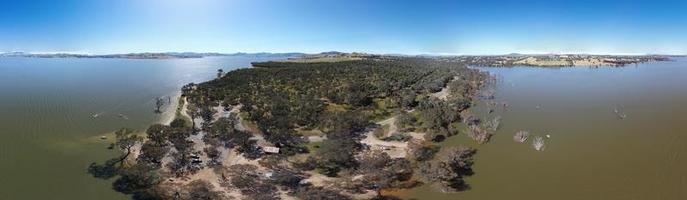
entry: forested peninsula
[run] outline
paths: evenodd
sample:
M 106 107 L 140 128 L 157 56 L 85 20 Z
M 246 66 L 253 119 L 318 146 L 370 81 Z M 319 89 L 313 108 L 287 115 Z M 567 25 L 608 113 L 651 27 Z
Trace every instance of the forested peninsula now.
M 438 144 L 448 137 L 461 134 L 482 143 L 488 141 L 490 135 L 498 126 L 498 122 L 483 121 L 466 111 L 478 98 L 489 98 L 490 94 L 484 90 L 493 80 L 488 74 L 468 67 L 463 62 L 419 57 L 371 56 L 355 56 L 332 59 L 312 60 L 293 60 L 253 63 L 254 67 L 227 72 L 219 71 L 216 79 L 198 84 L 189 84 L 183 87 L 176 119 L 169 124 L 154 124 L 142 133 L 125 129 L 116 132 L 116 140 L 110 148 L 122 154 L 104 162 L 91 164 L 87 169 L 95 178 L 114 179 L 113 187 L 116 191 L 130 195 L 136 199 L 396 199 L 383 191 L 410 188 L 425 184 L 433 185 L 440 192 L 455 192 L 468 189 L 470 184 L 462 179 L 473 174 L 471 157 L 477 153 L 474 149 L 463 146 L 441 148 Z

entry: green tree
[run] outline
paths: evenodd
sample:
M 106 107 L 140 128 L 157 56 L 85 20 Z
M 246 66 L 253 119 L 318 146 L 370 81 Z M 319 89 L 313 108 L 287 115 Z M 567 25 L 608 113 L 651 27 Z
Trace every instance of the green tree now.
M 218 69 L 217 72 L 217 78 L 221 78 L 222 77 L 224 73 L 223 69 Z
M 113 187 L 116 191 L 121 192 L 125 194 L 134 194 L 139 192 L 143 192 L 159 183 L 160 179 L 159 175 L 154 169 L 149 167 L 145 165 L 135 165 L 125 170 L 122 170 L 118 179 L 113 182 Z
M 140 136 L 133 134 L 133 130 L 124 128 L 115 132 L 115 137 L 116 141 L 111 145 L 123 153 L 119 157 L 108 160 L 102 164 L 98 164 L 94 162 L 90 164 L 87 171 L 95 177 L 107 179 L 115 176 L 118 172 L 124 165 L 124 161 L 128 159 L 132 152 L 135 145 L 139 144 L 143 140 Z

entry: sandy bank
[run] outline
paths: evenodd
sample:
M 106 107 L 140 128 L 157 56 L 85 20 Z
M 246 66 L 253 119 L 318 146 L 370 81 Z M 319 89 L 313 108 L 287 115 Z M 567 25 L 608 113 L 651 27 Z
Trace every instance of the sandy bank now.
M 169 124 L 175 119 L 176 115 L 176 110 L 179 104 L 179 99 L 181 96 L 181 91 L 178 91 L 173 94 L 169 95 L 171 99 L 171 103 L 170 103 L 164 107 L 164 110 L 158 122 L 157 123 L 165 124 Z

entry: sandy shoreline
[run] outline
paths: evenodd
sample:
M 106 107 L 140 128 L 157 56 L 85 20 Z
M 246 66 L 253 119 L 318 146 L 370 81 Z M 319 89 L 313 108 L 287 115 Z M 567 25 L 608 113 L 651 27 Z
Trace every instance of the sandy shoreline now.
M 176 115 L 176 110 L 179 104 L 179 99 L 181 96 L 181 90 L 176 92 L 169 96 L 172 100 L 172 102 L 166 106 L 165 106 L 164 110 L 159 119 L 157 123 L 165 124 L 169 124 L 175 119 Z

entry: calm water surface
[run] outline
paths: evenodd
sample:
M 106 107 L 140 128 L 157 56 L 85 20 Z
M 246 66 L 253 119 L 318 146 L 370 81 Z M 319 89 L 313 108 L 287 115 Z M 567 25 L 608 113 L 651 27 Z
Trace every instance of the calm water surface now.
M 496 112 L 503 117 L 502 126 L 490 143 L 478 146 L 462 135 L 450 138 L 441 145 L 467 144 L 478 148 L 474 169 L 476 174 L 467 180 L 472 187 L 469 191 L 453 194 L 435 193 L 428 185 L 402 193 L 405 198 L 431 199 L 687 199 L 687 99 L 687 60 L 679 57 L 676 62 L 647 63 L 619 68 L 591 68 L 583 67 L 552 69 L 520 67 L 510 68 L 482 68 L 501 78 L 497 86 L 497 100 L 508 102 L 511 106 L 505 111 Z M 143 129 L 149 124 L 159 120 L 160 116 L 152 112 L 155 97 L 173 95 L 184 83 L 208 80 L 215 76 L 217 67 L 227 70 L 248 66 L 250 61 L 274 59 L 236 56 L 195 59 L 151 60 L 0 58 L 0 183 L 0 199 L 128 199 L 123 195 L 113 192 L 108 181 L 94 179 L 84 172 L 91 161 L 102 161 L 115 154 L 106 150 L 106 142 L 98 140 L 98 136 L 121 127 Z M 512 136 L 517 130 L 527 130 L 536 135 L 550 134 L 544 152 L 535 151 L 530 144 L 513 143 Z M 615 107 L 628 116 L 620 120 L 614 112 Z M 486 113 L 483 105 L 477 105 L 473 112 Z M 119 119 L 118 114 L 126 115 L 129 119 Z M 90 117 L 96 113 L 102 114 L 97 118 Z
M 216 76 L 216 70 L 221 67 L 226 71 L 247 66 L 253 61 L 280 59 L 275 57 L 230 56 L 195 59 L 145 60 L 111 59 L 53 59 L 31 58 L 0 58 L 0 134 L 0 199 L 129 199 L 110 189 L 110 182 L 93 178 L 86 173 L 86 168 L 92 161 L 102 161 L 115 155 L 113 151 L 106 150 L 107 142 L 99 140 L 99 135 L 124 127 L 143 130 L 150 124 L 160 120 L 161 115 L 153 113 L 154 97 L 175 95 L 185 83 L 207 81 Z M 96 113 L 101 115 L 97 118 L 90 117 Z M 128 119 L 119 118 L 119 114 L 125 115 Z
M 402 193 L 404 197 L 422 199 L 482 199 L 577 200 L 581 199 L 638 200 L 660 199 L 665 200 L 687 199 L 687 59 L 677 57 L 675 62 L 655 62 L 616 68 L 606 67 L 594 68 L 582 67 L 551 69 L 523 67 L 505 68 L 481 68 L 501 78 L 497 86 L 496 100 L 510 103 L 508 110 L 495 113 L 503 117 L 501 128 L 490 143 L 478 146 L 462 135 L 450 138 L 443 145 L 467 144 L 478 148 L 474 169 L 475 175 L 467 179 L 472 189 L 464 192 L 452 194 L 440 194 L 425 186 Z M 536 135 L 550 134 L 551 138 L 546 140 L 545 150 L 540 152 L 534 150 L 530 140 L 525 144 L 515 143 L 511 137 L 518 130 L 527 130 Z M 614 112 L 615 108 L 628 116 L 621 120 Z M 478 105 L 473 111 L 485 114 L 484 105 Z

